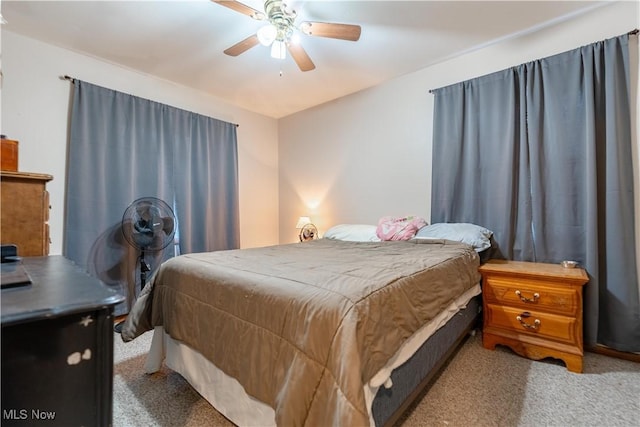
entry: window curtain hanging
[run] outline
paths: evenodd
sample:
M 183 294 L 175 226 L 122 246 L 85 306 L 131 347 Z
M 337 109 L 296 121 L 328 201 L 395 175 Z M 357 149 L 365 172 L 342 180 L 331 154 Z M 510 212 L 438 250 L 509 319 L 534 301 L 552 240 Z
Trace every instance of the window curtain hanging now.
M 126 307 L 116 307 L 116 314 L 127 313 L 141 286 L 139 279 L 138 251 L 127 243 L 122 234 L 120 225 L 124 211 L 133 201 L 141 197 L 157 197 L 172 207 L 177 218 L 177 245 L 170 244 L 162 253 L 147 253 L 146 258 L 154 271 L 159 263 L 175 254 L 238 248 L 239 244 L 239 217 L 236 125 L 80 81 L 75 79 L 71 115 L 66 196 L 64 255 L 110 286 L 117 287 L 127 298 Z
M 469 222 L 483 225 L 493 231 L 503 256 L 508 259 L 531 259 L 532 237 L 529 232 L 531 220 L 531 201 L 521 195 L 529 193 L 528 154 L 526 133 L 526 111 L 520 101 L 524 96 L 524 69 L 513 68 L 440 89 L 435 92 L 433 147 L 432 211 L 431 222 Z
M 435 90 L 433 160 L 432 222 L 475 222 L 493 230 L 501 255 L 508 259 L 557 263 L 564 259 L 577 260 L 591 277 L 584 294 L 584 341 L 587 346 L 602 344 L 621 351 L 640 352 L 640 305 L 634 235 L 634 206 L 628 46 L 627 34 L 506 70 Z

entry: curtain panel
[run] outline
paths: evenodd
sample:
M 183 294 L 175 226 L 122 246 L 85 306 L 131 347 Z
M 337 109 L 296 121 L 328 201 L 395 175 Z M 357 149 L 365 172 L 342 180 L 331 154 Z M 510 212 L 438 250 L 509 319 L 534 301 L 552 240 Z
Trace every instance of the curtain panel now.
M 556 263 L 566 259 L 577 260 L 591 277 L 584 294 L 584 342 L 590 346 L 600 343 L 621 351 L 640 352 L 640 308 L 634 235 L 634 192 L 629 79 L 628 34 L 436 90 L 435 89 L 433 162 L 432 222 L 473 222 L 493 230 L 502 257 L 515 260 Z
M 161 252 L 145 254 L 153 272 L 159 263 L 176 254 L 238 248 L 239 244 L 239 214 L 236 125 L 87 83 L 75 79 L 71 114 L 66 189 L 66 204 L 63 254 L 111 287 L 117 287 L 127 298 L 126 307 L 117 307 L 116 313 L 127 312 L 141 287 L 139 280 L 138 250 L 126 242 L 122 234 L 121 223 L 124 210 L 135 200 L 142 197 L 157 197 L 171 206 L 177 218 L 176 241 Z

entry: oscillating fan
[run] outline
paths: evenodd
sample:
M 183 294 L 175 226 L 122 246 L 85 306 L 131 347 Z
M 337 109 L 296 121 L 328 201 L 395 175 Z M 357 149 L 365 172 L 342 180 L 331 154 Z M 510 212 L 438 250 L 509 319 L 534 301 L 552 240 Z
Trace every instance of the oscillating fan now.
M 138 263 L 140 270 L 140 289 L 145 286 L 147 275 L 152 269 L 145 259 L 146 252 L 156 252 L 162 250 L 172 243 L 176 230 L 175 224 L 176 220 L 174 213 L 167 203 L 160 199 L 153 197 L 142 197 L 131 203 L 125 210 L 122 218 L 121 227 L 125 240 L 131 245 L 139 250 Z M 114 327 L 116 332 L 121 332 L 123 321 Z
M 144 197 L 136 200 L 129 205 L 122 216 L 122 231 L 126 241 L 140 251 L 138 261 L 140 268 L 140 286 L 144 288 L 147 273 L 151 270 L 145 259 L 145 253 L 160 251 L 167 247 L 173 240 L 175 233 L 175 215 L 167 203 L 160 199 L 153 197 Z

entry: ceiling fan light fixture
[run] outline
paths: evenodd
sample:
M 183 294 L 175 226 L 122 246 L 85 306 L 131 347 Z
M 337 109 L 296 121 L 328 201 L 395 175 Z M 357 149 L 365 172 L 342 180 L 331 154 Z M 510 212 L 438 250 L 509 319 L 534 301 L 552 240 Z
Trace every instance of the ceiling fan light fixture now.
M 264 46 L 268 46 L 272 44 L 276 38 L 277 34 L 277 28 L 271 24 L 267 24 L 259 29 L 257 32 L 258 39 L 260 43 Z
M 285 59 L 286 57 L 286 45 L 283 41 L 277 40 L 275 41 L 274 41 L 271 47 L 271 57 L 278 59 Z
M 271 57 L 284 60 L 288 51 L 298 67 L 302 71 L 310 71 L 315 69 L 315 65 L 302 46 L 302 42 L 299 38 L 297 32 L 310 36 L 352 41 L 358 41 L 361 34 L 361 27 L 357 25 L 328 22 L 305 21 L 296 26 L 297 13 L 284 2 L 287 0 L 264 0 L 264 13 L 244 4 L 242 0 L 211 0 L 214 2 L 254 19 L 266 20 L 267 25 L 261 28 L 257 32 L 223 51 L 230 56 L 237 56 L 259 44 L 266 46 L 271 46 Z

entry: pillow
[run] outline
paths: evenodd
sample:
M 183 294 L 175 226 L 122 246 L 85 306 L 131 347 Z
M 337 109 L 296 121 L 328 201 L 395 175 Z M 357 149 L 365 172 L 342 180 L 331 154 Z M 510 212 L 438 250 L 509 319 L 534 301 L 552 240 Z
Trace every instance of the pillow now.
M 422 218 L 416 216 L 396 217 L 387 216 L 380 218 L 376 231 L 377 236 L 382 240 L 409 240 L 414 237 L 419 229 L 427 225 L 427 222 Z
M 332 227 L 324 233 L 324 238 L 348 241 L 360 242 L 375 241 L 380 241 L 376 234 L 376 225 L 354 224 L 340 224 Z
M 493 232 L 483 227 L 469 223 L 436 223 L 421 228 L 416 234 L 415 238 L 433 238 L 444 239 L 462 242 L 473 246 L 476 251 L 480 252 L 491 247 L 491 239 Z

